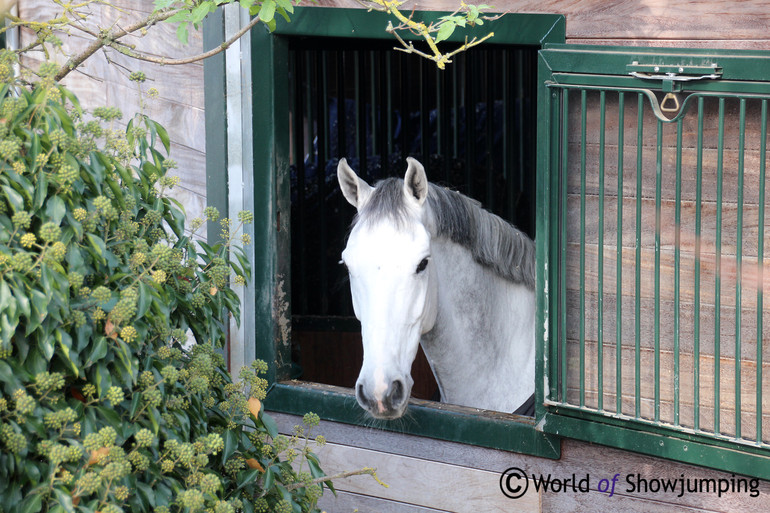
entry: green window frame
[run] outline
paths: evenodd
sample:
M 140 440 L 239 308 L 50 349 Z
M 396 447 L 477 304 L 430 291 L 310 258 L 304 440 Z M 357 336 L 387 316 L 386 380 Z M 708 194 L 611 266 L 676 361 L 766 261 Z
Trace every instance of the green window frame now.
M 290 208 L 288 95 L 288 50 L 290 38 L 302 36 L 389 39 L 390 35 L 385 32 L 388 16 L 358 9 L 314 8 L 297 8 L 290 24 L 282 24 L 271 34 L 259 26 L 251 32 L 252 59 L 254 156 L 254 249 L 255 311 L 256 357 L 269 363 L 267 378 L 272 384 L 264 405 L 272 411 L 297 414 L 313 411 L 328 420 L 356 424 L 361 423 L 362 415 L 352 390 L 311 383 L 289 381 L 291 361 L 289 282 L 290 270 L 288 219 Z M 395 422 L 392 429 L 407 433 L 552 458 L 560 457 L 559 437 L 535 428 L 538 418 L 515 417 L 497 413 L 480 413 L 476 410 L 425 401 L 410 404 L 408 423 Z M 558 15 L 507 14 L 500 19 L 488 22 L 483 27 L 455 32 L 449 42 L 462 42 L 465 36 L 484 35 L 491 29 L 496 36 L 484 44 L 541 46 L 549 42 L 563 42 L 565 38 L 565 18 Z M 447 13 L 420 13 L 427 22 Z M 542 343 L 538 347 L 538 360 L 542 361 Z
M 763 433 L 762 347 L 765 336 L 763 294 L 743 285 L 742 268 L 756 262 L 760 275 L 764 266 L 765 179 L 770 91 L 770 54 L 761 52 L 617 47 L 555 44 L 540 51 L 539 73 L 538 234 L 539 267 L 538 289 L 546 291 L 539 304 L 538 324 L 547 326 L 541 370 L 545 407 L 539 419 L 545 432 L 716 469 L 770 479 L 770 445 Z M 722 270 L 722 234 L 732 227 L 726 225 L 728 170 L 738 184 L 730 193 L 736 211 L 729 214 L 736 224 L 731 255 L 738 269 L 732 284 Z M 647 242 L 653 271 L 642 279 L 641 205 L 646 199 L 655 218 L 654 243 Z M 716 214 L 714 278 L 705 274 L 705 206 L 707 192 Z M 590 295 L 586 286 L 587 243 L 597 247 L 593 273 L 596 323 L 590 336 L 584 319 Z M 693 289 L 684 278 L 685 259 L 694 257 L 681 247 L 683 226 L 695 226 Z M 646 336 L 640 329 L 640 295 L 649 276 L 648 291 L 653 289 L 652 326 Z M 673 206 L 675 244 L 662 251 L 664 201 Z M 689 176 L 694 213 L 694 225 L 686 225 L 682 212 L 684 176 Z M 577 248 L 580 260 L 576 277 L 567 272 L 571 248 Z M 706 288 L 713 293 L 714 319 L 706 326 Z M 643 159 L 651 161 L 649 187 L 642 198 Z M 654 356 L 650 371 L 640 364 L 640 343 Z M 672 285 L 671 303 L 662 304 L 661 275 Z M 748 181 L 750 136 L 759 161 L 751 163 L 753 186 Z M 680 314 L 686 296 L 693 304 L 694 314 L 690 320 Z M 673 276 L 661 271 L 661 255 L 674 261 Z M 642 378 L 653 372 L 654 389 L 644 396 Z M 671 416 L 662 413 L 663 393 L 671 393 Z M 599 157 L 586 165 L 587 146 L 596 145 Z M 671 360 L 661 359 L 661 343 L 671 343 Z M 670 391 L 660 385 L 666 371 L 674 375 Z M 661 324 L 665 308 L 671 308 L 672 326 Z M 712 371 L 701 363 L 709 349 L 714 362 Z M 707 171 L 705 152 L 717 156 L 711 171 Z M 727 150 L 737 154 L 734 169 L 728 169 Z M 652 414 L 641 413 L 640 402 L 648 399 Z M 587 116 L 595 138 L 586 144 Z M 694 337 L 686 339 L 684 323 L 691 323 Z M 704 144 L 704 124 L 715 123 Z M 694 409 L 692 421 L 682 419 L 687 407 Z M 725 335 L 719 321 L 734 323 Z M 589 400 L 589 386 L 595 387 L 596 401 Z M 618 148 L 609 157 L 610 137 Z M 694 131 L 681 133 L 686 120 Z M 751 215 L 753 231 L 743 227 Z M 595 380 L 589 385 L 585 374 L 592 372 Z M 589 335 L 595 343 L 596 350 L 589 351 Z M 709 78 L 680 81 L 684 76 Z M 690 153 L 692 160 L 682 159 L 682 151 Z M 670 340 L 660 333 L 672 329 Z M 598 204 L 592 211 L 586 201 Z M 622 154 L 629 138 L 634 141 Z M 757 213 L 749 212 L 753 200 Z M 712 329 L 712 341 L 704 334 Z

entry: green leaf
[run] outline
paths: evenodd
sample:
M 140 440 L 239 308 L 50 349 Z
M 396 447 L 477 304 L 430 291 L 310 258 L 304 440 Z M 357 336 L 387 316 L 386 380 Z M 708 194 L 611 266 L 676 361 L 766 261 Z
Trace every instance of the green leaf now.
M 144 282 L 140 282 L 139 287 L 139 295 L 137 303 L 137 309 L 136 318 L 141 319 L 146 314 L 150 307 L 153 299 L 153 294 L 150 288 Z
M 13 295 L 16 301 L 16 305 L 20 311 L 21 314 L 28 318 L 31 316 L 30 302 L 26 295 L 24 290 L 13 287 L 12 289 Z
M 61 356 L 64 361 L 68 363 L 75 378 L 79 377 L 79 363 L 72 358 L 77 355 L 75 353 L 71 353 L 72 343 L 71 337 L 65 332 L 58 330 L 55 333 L 56 339 L 61 350 Z
M 188 32 L 188 27 L 187 23 L 180 23 L 180 25 L 178 26 L 176 34 L 179 41 L 186 45 L 188 42 L 189 33 Z
M 37 184 L 34 193 L 34 209 L 36 210 L 42 207 L 45 202 L 49 199 L 47 192 L 48 187 L 47 186 L 48 180 L 45 171 L 41 168 L 37 175 Z
M 112 381 L 109 370 L 107 369 L 106 365 L 102 363 L 96 367 L 96 385 L 98 394 L 100 397 L 104 395 L 108 389 L 112 386 Z
M 28 495 L 26 499 L 23 501 L 18 510 L 18 513 L 37 513 L 41 511 L 42 507 L 42 494 L 36 494 L 32 495 Z
M 49 362 L 53 356 L 55 349 L 55 344 L 53 338 L 49 336 L 44 336 L 39 338 L 38 342 L 38 346 L 41 350 L 44 357 Z
M 289 13 L 294 13 L 294 8 L 292 3 L 291 0 L 276 0 L 277 5 Z M 288 18 L 287 21 L 289 21 Z
M 276 465 L 272 465 L 266 470 L 265 475 L 263 489 L 270 490 L 273 486 L 275 482 L 275 472 L 273 469 Z M 277 471 L 280 472 L 280 469 Z
M 236 491 L 241 489 L 250 484 L 254 484 L 259 477 L 261 473 L 259 469 L 251 469 L 251 470 L 238 474 L 238 486 Z
M 15 383 L 17 379 L 14 379 L 14 374 L 12 368 L 4 361 L 0 359 L 0 382 L 5 383 Z
M 8 312 L 9 308 L 13 307 L 15 313 L 15 302 L 11 293 L 10 288 L 5 280 L 0 280 L 0 312 Z
M 87 237 L 91 245 L 100 257 L 103 257 L 107 251 L 104 241 L 96 235 L 89 233 L 88 232 Z
M 238 441 L 238 437 L 234 430 L 225 430 L 223 434 L 224 447 L 222 457 L 222 461 L 226 462 L 229 458 L 235 451 L 237 449 Z
M 24 202 L 22 196 L 11 187 L 7 185 L 3 185 L 3 190 L 6 195 L 6 199 L 8 200 L 15 212 L 19 211 L 24 210 Z
M 86 363 L 89 366 L 94 363 L 102 359 L 107 355 L 108 345 L 106 337 L 102 336 L 96 337 L 96 342 L 92 344 L 91 352 L 87 358 Z
M 177 0 L 155 0 L 154 4 L 156 10 L 159 10 L 167 8 L 174 4 Z
M 54 493 L 59 504 L 63 509 L 64 512 L 69 513 L 75 513 L 75 509 L 72 502 L 72 496 L 58 489 L 54 489 Z
M 454 31 L 456 26 L 455 22 L 451 21 L 447 21 L 442 23 L 435 38 L 435 42 L 438 43 L 447 39 L 451 36 Z
M 217 7 L 211 2 L 206 2 L 204 1 L 194 8 L 191 13 L 190 20 L 192 23 L 197 24 L 201 22 L 211 10 L 211 9 Z
M 166 152 L 170 152 L 170 138 L 167 131 L 161 124 L 154 121 L 151 121 L 155 128 L 157 132 L 166 151 Z
M 265 0 L 262 5 L 259 12 L 259 17 L 261 21 L 269 25 L 274 19 L 276 4 L 275 0 Z
M 287 23 L 291 22 L 289 15 L 284 8 L 283 8 L 279 6 L 276 8 L 276 12 L 282 16 Z
M 264 410 L 260 412 L 260 419 L 265 427 L 269 435 L 274 438 L 279 434 L 277 425 L 274 419 L 268 414 Z

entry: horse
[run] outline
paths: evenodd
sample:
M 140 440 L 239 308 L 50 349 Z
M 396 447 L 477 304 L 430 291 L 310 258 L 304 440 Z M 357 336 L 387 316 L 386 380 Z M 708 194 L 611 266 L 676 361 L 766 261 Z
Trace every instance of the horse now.
M 535 244 L 525 233 L 481 207 L 480 203 L 463 195 L 428 182 L 423 165 L 410 156 L 404 178 L 387 178 L 371 186 L 357 175 L 344 158 L 338 162 L 337 177 L 344 198 L 357 209 L 340 262 L 347 267 L 354 311 L 361 324 L 364 358 L 354 391 L 358 404 L 374 418 L 392 420 L 404 415 L 412 387 L 411 366 L 421 343 L 438 385 L 442 402 L 509 413 L 534 414 L 535 360 Z

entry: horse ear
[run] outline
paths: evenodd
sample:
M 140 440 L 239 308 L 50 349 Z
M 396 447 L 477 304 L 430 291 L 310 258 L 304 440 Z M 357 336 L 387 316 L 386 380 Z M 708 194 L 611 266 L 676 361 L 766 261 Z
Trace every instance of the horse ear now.
M 342 193 L 349 203 L 358 209 L 363 205 L 373 189 L 370 185 L 356 175 L 352 168 L 348 165 L 346 159 L 342 158 L 338 163 L 337 176 Z
M 422 164 L 412 157 L 407 157 L 408 167 L 404 180 L 404 191 L 407 197 L 415 201 L 421 206 L 424 202 L 428 193 L 428 182 L 426 173 Z

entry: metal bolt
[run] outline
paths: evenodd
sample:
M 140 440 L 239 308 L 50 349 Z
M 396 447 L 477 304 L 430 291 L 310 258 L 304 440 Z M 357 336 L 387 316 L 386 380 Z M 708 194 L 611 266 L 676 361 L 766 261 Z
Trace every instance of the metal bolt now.
M 659 66 L 655 66 L 654 69 L 655 72 L 661 71 L 660 70 Z
M 679 67 L 678 71 L 681 73 L 684 72 L 684 68 L 683 67 Z

